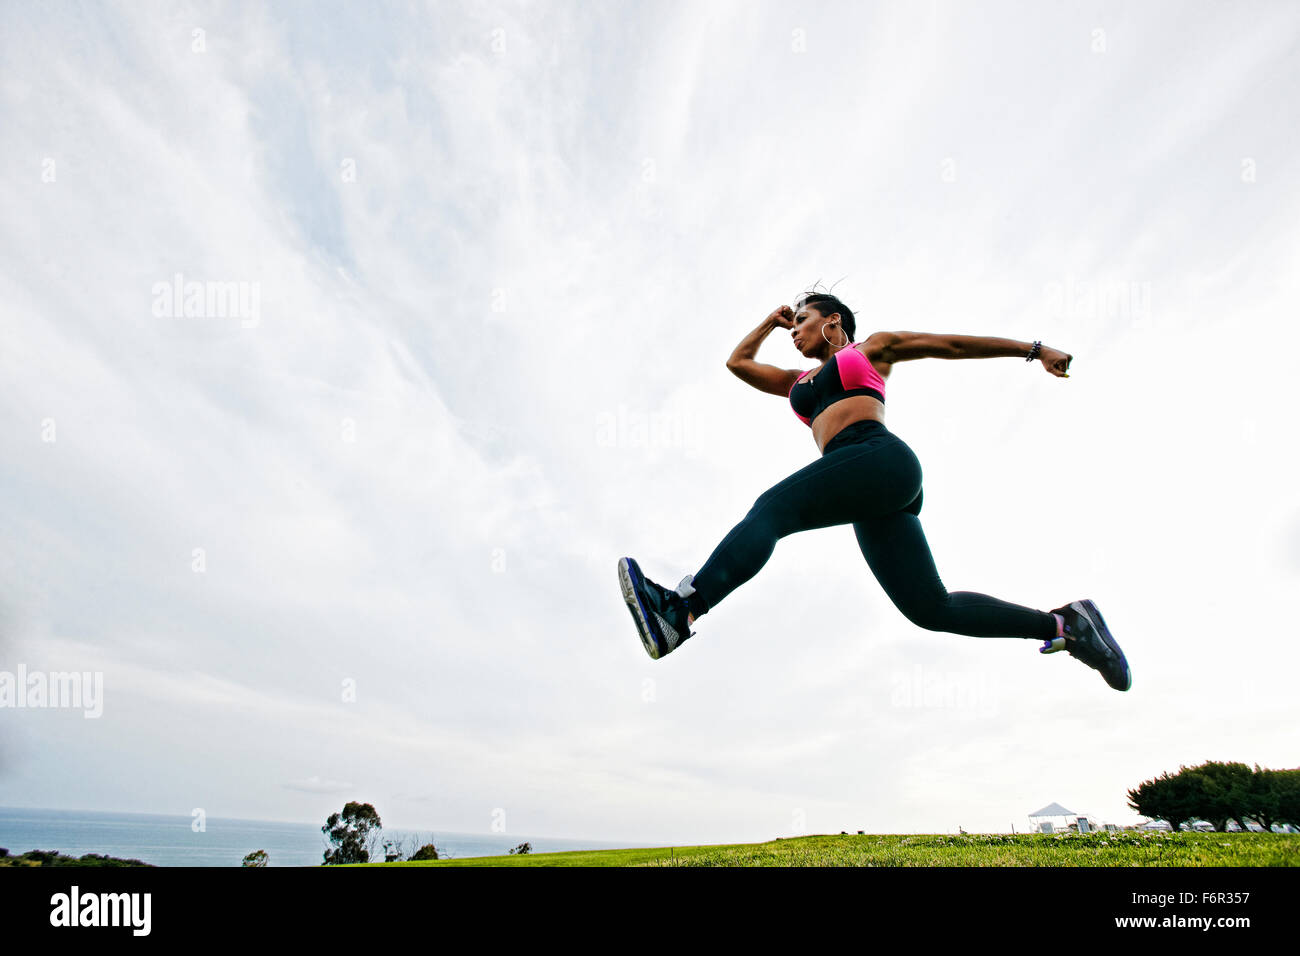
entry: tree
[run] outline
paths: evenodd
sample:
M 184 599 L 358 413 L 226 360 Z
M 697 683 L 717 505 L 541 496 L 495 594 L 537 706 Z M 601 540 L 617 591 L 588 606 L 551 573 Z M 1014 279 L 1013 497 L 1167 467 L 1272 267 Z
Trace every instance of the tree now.
M 418 833 L 408 833 L 403 837 L 395 835 L 380 837 L 384 853 L 384 862 L 394 862 L 436 860 L 450 857 L 445 850 L 437 847 L 434 841 L 434 835 L 430 834 L 426 842 Z
M 380 818 L 373 805 L 368 803 L 348 802 L 341 813 L 336 812 L 330 815 L 322 829 L 335 848 L 324 851 L 324 864 L 329 865 L 369 862 L 382 826 Z
M 432 832 L 424 842 L 417 832 L 409 836 L 409 842 L 405 844 L 407 848 L 406 859 L 410 861 L 448 859 L 449 855 L 445 848 L 438 847 L 435 842 L 435 836 Z
M 1258 821 L 1267 832 L 1280 822 L 1300 827 L 1300 769 L 1272 770 L 1255 765 L 1253 770 L 1243 763 L 1210 761 L 1196 767 L 1181 766 L 1177 774 L 1162 773 L 1160 777 L 1148 780 L 1128 792 L 1130 808 L 1150 818 L 1167 820 L 1175 830 L 1181 830 L 1184 823 L 1200 819 L 1209 821 L 1217 829 L 1224 830 L 1228 821 L 1235 820 L 1244 832 L 1249 818 Z
M 1213 781 L 1196 770 L 1180 766 L 1180 772 L 1170 779 L 1170 789 L 1166 820 L 1177 830 L 1197 819 L 1204 819 L 1207 812 L 1213 808 L 1215 797 Z
M 1228 819 L 1234 819 L 1245 830 L 1244 817 L 1248 813 L 1250 793 L 1253 773 L 1250 767 L 1243 763 L 1210 761 L 1190 770 L 1206 778 L 1206 800 L 1197 815 L 1213 824 L 1216 830 L 1225 831 Z
M 509 850 L 509 854 L 525 855 L 530 853 L 532 848 L 530 842 L 524 842 Z
M 1153 819 L 1162 819 L 1168 822 L 1175 831 L 1181 831 L 1183 824 L 1201 817 L 1210 803 L 1211 789 L 1211 780 L 1195 770 L 1182 766 L 1178 774 L 1172 775 L 1166 772 L 1156 779 L 1143 782 L 1139 787 L 1129 791 L 1129 806 L 1137 812 Z
M 1136 812 L 1153 820 L 1160 819 L 1168 820 L 1170 802 L 1170 775 L 1166 772 L 1159 777 L 1142 782 L 1139 786 L 1128 791 L 1129 807 Z
M 268 864 L 269 856 L 265 850 L 260 849 L 247 854 L 243 859 L 242 866 L 247 867 L 266 867 Z
M 1277 822 L 1300 827 L 1300 769 L 1274 771 L 1276 781 L 1277 803 Z
M 1279 816 L 1279 789 L 1281 785 L 1278 771 L 1262 768 L 1256 763 L 1246 799 L 1247 815 L 1259 822 L 1266 831 L 1270 831 Z

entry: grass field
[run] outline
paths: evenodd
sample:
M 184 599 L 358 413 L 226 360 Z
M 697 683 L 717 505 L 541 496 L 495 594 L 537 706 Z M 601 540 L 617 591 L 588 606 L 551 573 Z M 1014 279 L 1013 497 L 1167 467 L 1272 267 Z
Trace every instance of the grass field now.
M 997 835 L 829 835 L 800 837 L 753 844 L 591 851 L 482 857 L 413 863 L 367 864 L 389 866 L 858 866 L 897 867 L 967 866 L 1024 867 L 1049 866 L 1147 867 L 1300 866 L 1300 835 L 1253 833 L 1179 833 L 1126 831 L 1122 833 Z

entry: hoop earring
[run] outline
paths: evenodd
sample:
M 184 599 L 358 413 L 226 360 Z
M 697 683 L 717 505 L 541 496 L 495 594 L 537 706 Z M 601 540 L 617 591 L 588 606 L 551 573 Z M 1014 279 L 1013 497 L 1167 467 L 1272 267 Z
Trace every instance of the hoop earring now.
M 846 331 L 836 323 L 835 327 L 840 327 L 842 332 L 845 336 L 846 342 L 838 346 L 831 342 L 826 334 L 826 327 L 824 324 L 821 329 L 821 333 L 824 339 L 835 349 L 841 349 L 849 343 L 849 338 Z

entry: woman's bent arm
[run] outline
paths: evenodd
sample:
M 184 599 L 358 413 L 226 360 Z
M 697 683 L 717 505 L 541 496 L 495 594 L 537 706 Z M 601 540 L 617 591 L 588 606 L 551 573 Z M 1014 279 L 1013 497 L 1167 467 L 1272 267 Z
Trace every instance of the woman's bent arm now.
M 787 395 L 799 376 L 799 372 L 757 362 L 754 358 L 761 344 L 775 327 L 790 327 L 777 319 L 785 317 L 782 310 L 790 311 L 788 307 L 782 307 L 768 316 L 738 344 L 727 361 L 727 368 L 743 381 L 762 391 L 783 396 Z
M 728 368 L 745 361 L 754 359 L 760 346 L 765 339 L 778 324 L 776 320 L 776 313 L 774 312 L 767 317 L 737 345 L 732 354 L 727 361 Z

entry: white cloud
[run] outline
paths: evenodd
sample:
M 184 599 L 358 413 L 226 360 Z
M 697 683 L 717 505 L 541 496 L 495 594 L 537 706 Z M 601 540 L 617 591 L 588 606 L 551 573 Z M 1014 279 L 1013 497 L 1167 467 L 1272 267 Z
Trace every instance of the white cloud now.
M 1092 24 L 1067 11 L 809 8 L 794 16 L 776 5 L 511 9 L 471 4 L 307 22 L 292 13 L 129 7 L 72 15 L 12 7 L 4 12 L 0 158 L 9 184 L 0 234 L 2 521 L 6 660 L 105 671 L 105 719 L 92 730 L 39 712 L 1 723 L 0 803 L 182 812 L 203 804 L 243 817 L 316 819 L 344 780 L 399 825 L 482 832 L 502 806 L 516 831 L 591 838 L 721 842 L 812 830 L 998 829 L 1053 799 L 1126 820 L 1124 789 L 1176 763 L 1215 758 L 1286 762 L 1285 677 L 1297 651 L 1270 636 L 1299 567 L 1288 376 L 1275 366 L 1295 338 L 1297 192 L 1284 171 L 1298 144 L 1283 116 L 1296 67 L 1276 54 L 1297 36 L 1295 13 L 1274 9 L 1266 26 L 1197 20 L 1170 4 L 1108 22 L 1109 52 L 1089 51 Z M 908 363 L 889 382 L 889 426 L 915 449 L 926 473 L 924 525 L 945 584 L 1045 608 L 1087 595 L 1103 608 L 1134 663 L 1134 691 L 1121 698 L 1077 662 L 1036 656 L 1031 643 L 936 635 L 911 626 L 879 591 L 846 526 L 784 538 L 761 573 L 700 622 L 697 639 L 662 663 L 645 659 L 614 584 L 615 559 L 630 553 L 656 581 L 694 572 L 758 494 L 817 455 L 784 401 L 745 388 L 722 363 L 767 311 L 813 281 L 849 274 L 837 289 L 860 313 L 858 336 L 893 327 L 1045 340 L 1076 355 L 1069 381 L 1016 361 Z M 150 289 L 173 276 L 261 284 L 262 321 L 153 317 Z M 918 670 L 957 697 L 901 706 L 896 693 Z M 779 334 L 759 354 L 782 367 L 806 365 Z M 1240 158 L 1256 158 L 1257 180 L 1242 181 Z M 191 51 L 193 25 L 206 29 L 206 52 Z

